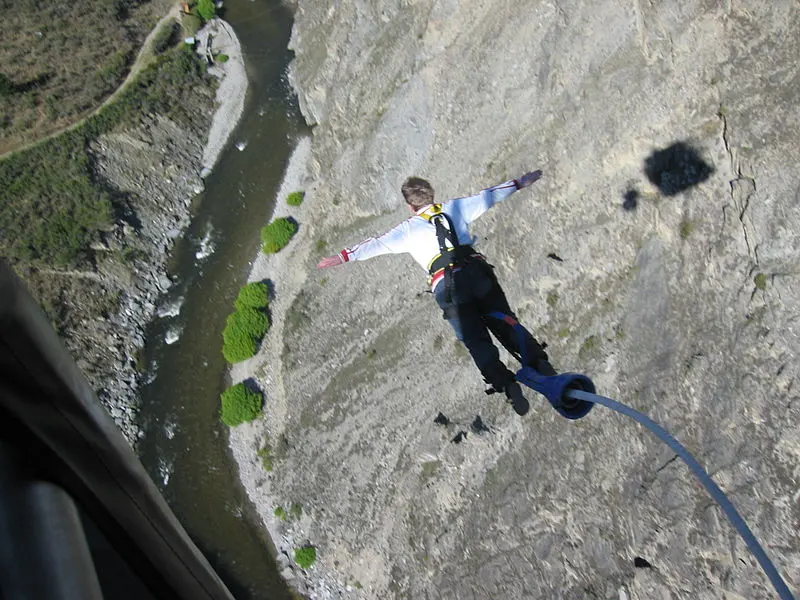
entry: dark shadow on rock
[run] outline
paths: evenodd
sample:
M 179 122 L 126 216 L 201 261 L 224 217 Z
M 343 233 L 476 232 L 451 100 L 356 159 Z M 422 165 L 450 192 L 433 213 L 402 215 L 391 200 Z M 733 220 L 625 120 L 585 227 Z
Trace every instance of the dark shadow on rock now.
M 651 564 L 645 559 L 641 557 L 637 556 L 634 559 L 634 566 L 637 568 L 653 568 Z
M 264 279 L 259 282 L 267 286 L 267 295 L 270 302 L 275 299 L 275 287 L 274 282 L 270 279 Z
M 462 441 L 466 439 L 467 435 L 467 431 L 459 431 L 454 438 L 452 438 L 451 442 L 457 444 L 461 443 Z
M 704 161 L 698 151 L 685 142 L 677 142 L 666 148 L 654 151 L 645 161 L 644 171 L 650 182 L 657 186 L 664 196 L 673 196 L 707 180 L 714 171 L 713 167 Z
M 549 258 L 558 262 L 563 262 L 563 259 L 555 253 L 553 252 L 552 252 L 547 255 L 547 258 Z
M 623 195 L 623 199 L 622 208 L 627 211 L 632 211 L 636 209 L 638 205 L 639 192 L 634 189 L 628 189 Z
M 478 434 L 486 433 L 490 433 L 491 429 L 484 423 L 480 415 L 476 415 L 475 419 L 473 421 L 470 426 L 473 433 Z
M 450 422 L 449 418 L 444 415 L 443 413 L 439 412 L 435 418 L 434 421 L 435 424 L 443 426 L 446 426 L 450 424 Z
M 263 390 L 259 386 L 256 380 L 252 377 L 244 380 L 242 383 L 245 387 L 247 389 L 252 392 L 262 394 Z

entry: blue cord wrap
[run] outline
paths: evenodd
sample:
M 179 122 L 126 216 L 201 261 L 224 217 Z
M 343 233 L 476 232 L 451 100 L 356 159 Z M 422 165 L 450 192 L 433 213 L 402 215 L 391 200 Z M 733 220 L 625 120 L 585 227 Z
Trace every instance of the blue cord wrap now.
M 553 407 L 563 416 L 569 419 L 578 419 L 588 414 L 594 404 L 601 404 L 619 413 L 630 417 L 648 429 L 671 448 L 684 462 L 723 510 L 727 518 L 745 542 L 750 551 L 756 558 L 778 594 L 781 600 L 794 600 L 792 593 L 744 520 L 725 494 L 697 461 L 669 432 L 645 415 L 628 406 L 609 398 L 595 394 L 595 387 L 589 378 L 583 375 L 568 373 L 549 377 L 541 375 L 530 367 L 524 367 L 517 373 L 517 380 L 546 396 Z

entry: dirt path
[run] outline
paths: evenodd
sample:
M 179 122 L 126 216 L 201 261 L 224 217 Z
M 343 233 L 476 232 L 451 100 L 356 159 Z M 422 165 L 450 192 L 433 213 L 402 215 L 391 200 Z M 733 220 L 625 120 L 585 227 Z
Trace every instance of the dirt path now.
M 0 160 L 15 152 L 21 152 L 31 148 L 47 140 L 77 128 L 89 118 L 95 115 L 105 107 L 119 97 L 135 79 L 142 69 L 149 65 L 154 56 L 152 48 L 155 37 L 162 26 L 170 20 L 178 20 L 180 12 L 180 5 L 176 3 L 173 7 L 165 16 L 161 18 L 145 39 L 140 50 L 125 79 L 115 91 L 99 106 L 75 122 L 36 140 L 12 149 L 0 155 Z

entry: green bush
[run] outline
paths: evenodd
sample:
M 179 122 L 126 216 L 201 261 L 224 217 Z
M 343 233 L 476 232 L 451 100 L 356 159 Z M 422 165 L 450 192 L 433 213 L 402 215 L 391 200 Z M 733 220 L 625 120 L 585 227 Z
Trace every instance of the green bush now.
M 240 362 L 255 355 L 258 342 L 265 334 L 269 327 L 269 319 L 265 313 L 253 308 L 243 308 L 231 314 L 227 319 L 225 328 L 223 332 L 223 354 L 226 360 L 231 363 Z
M 267 445 L 257 451 L 257 456 L 261 459 L 262 465 L 265 471 L 269 472 L 273 471 L 274 463 L 271 449 L 269 445 Z
M 288 205 L 293 206 L 297 206 L 301 205 L 304 199 L 305 192 L 301 191 L 294 191 L 288 195 L 286 201 Z
M 287 513 L 286 511 L 283 507 L 279 506 L 275 508 L 273 513 L 275 517 L 279 519 L 280 521 L 285 522 L 287 519 Z
M 296 520 L 300 519 L 302 515 L 302 506 L 298 503 L 293 503 L 289 510 L 289 516 Z
M 198 0 L 197 4 L 195 8 L 197 13 L 204 22 L 208 21 L 214 17 L 216 13 L 216 8 L 215 4 L 213 0 Z
M 215 61 L 220 63 L 224 63 L 228 61 L 229 60 L 229 56 L 223 53 L 218 53 L 214 58 Z
M 298 225 L 293 221 L 287 218 L 282 217 L 274 220 L 262 229 L 261 234 L 262 245 L 263 252 L 269 254 L 276 253 L 286 246 L 298 229 Z
M 267 307 L 268 303 L 268 288 L 266 284 L 261 282 L 252 282 L 242 288 L 235 302 L 235 306 L 238 310 L 246 308 L 251 308 L 262 309 Z
M 234 329 L 226 328 L 223 333 L 223 348 L 222 353 L 227 362 L 233 364 L 247 359 L 255 355 L 257 347 L 257 340 L 241 331 Z
M 228 426 L 233 427 L 245 422 L 251 421 L 261 414 L 263 399 L 262 394 L 248 390 L 241 382 L 224 391 L 221 396 L 221 420 Z
M 316 547 L 308 545 L 300 548 L 296 548 L 294 552 L 295 556 L 295 561 L 301 568 L 306 569 L 312 566 L 316 560 Z

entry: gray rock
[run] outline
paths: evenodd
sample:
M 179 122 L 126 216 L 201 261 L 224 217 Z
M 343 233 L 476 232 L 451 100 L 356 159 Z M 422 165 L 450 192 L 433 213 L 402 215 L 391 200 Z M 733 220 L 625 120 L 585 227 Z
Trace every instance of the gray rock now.
M 385 230 L 408 216 L 397 188 L 412 173 L 431 179 L 441 199 L 463 195 L 539 167 L 546 175 L 531 189 L 520 192 L 476 222 L 475 230 L 523 323 L 546 343 L 556 368 L 590 374 L 600 391 L 642 410 L 677 434 L 729 493 L 786 578 L 796 586 L 800 565 L 798 485 L 800 456 L 800 402 L 797 394 L 800 238 L 800 114 L 797 58 L 800 12 L 793 1 L 655 3 L 569 0 L 551 3 L 461 2 L 299 2 L 291 43 L 297 57 L 290 72 L 308 123 L 315 124 L 308 207 L 314 234 L 335 250 Z M 314 514 L 299 531 L 318 547 L 320 559 L 308 578 L 309 590 L 333 590 L 328 581 L 359 581 L 373 598 L 620 598 L 774 598 L 769 584 L 744 546 L 718 517 L 718 511 L 680 463 L 641 427 L 599 408 L 576 424 L 561 419 L 531 391 L 532 413 L 520 420 L 498 398 L 483 396 L 481 380 L 424 293 L 424 275 L 405 257 L 383 257 L 319 275 L 308 255 L 302 294 L 304 321 L 285 330 L 282 349 L 269 357 L 286 395 L 273 394 L 266 419 L 271 433 L 297 440 L 273 472 L 273 488 Z M 494 432 L 454 445 L 431 421 L 439 411 L 468 422 L 478 413 Z M 694 149 L 704 165 L 668 160 L 678 141 Z M 299 294 L 298 278 L 286 278 L 285 293 Z M 646 557 L 654 569 L 635 569 L 634 556 Z

